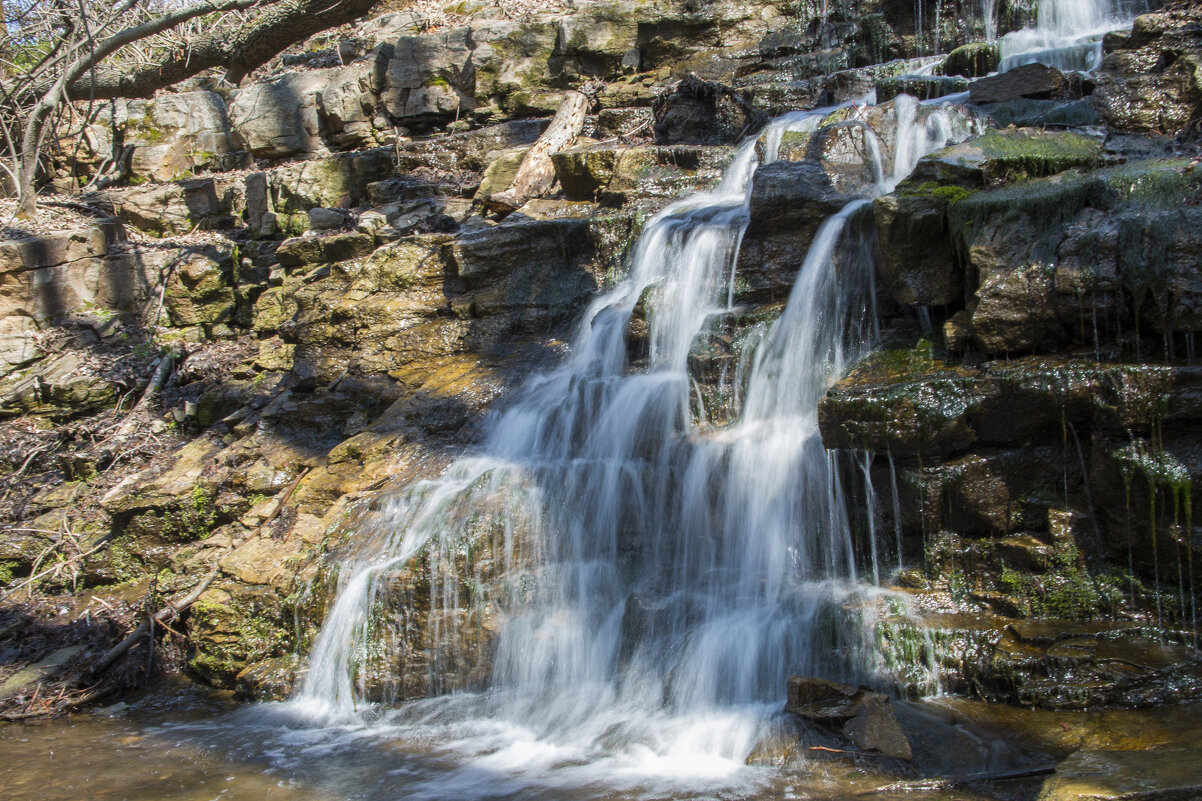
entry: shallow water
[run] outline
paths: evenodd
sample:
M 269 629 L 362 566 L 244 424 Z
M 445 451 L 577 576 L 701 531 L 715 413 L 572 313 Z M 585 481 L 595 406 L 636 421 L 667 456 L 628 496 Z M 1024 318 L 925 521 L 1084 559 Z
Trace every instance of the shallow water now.
M 470 775 L 448 751 L 468 746 L 468 738 L 435 744 L 436 733 L 394 718 L 352 727 L 312 728 L 283 726 L 278 710 L 242 707 L 192 688 L 166 686 L 138 701 L 64 719 L 0 726 L 0 799 L 15 801 L 395 801 L 423 798 L 451 801 L 468 797 L 504 801 L 624 801 L 636 799 L 805 799 L 825 801 L 863 797 L 891 801 L 918 797 L 935 801 L 1014 801 L 1035 798 L 1042 778 L 912 792 L 877 790 L 902 781 L 921 782 L 923 776 L 993 773 L 1050 765 L 1078 748 L 1168 749 L 1196 743 L 1202 735 L 1202 704 L 1155 709 L 1082 712 L 1033 711 L 950 698 L 898 705 L 898 713 L 916 752 L 912 766 L 810 750 L 809 745 L 824 742 L 820 732 L 810 731 L 794 757 L 774 766 L 743 766 L 719 776 L 693 772 L 690 789 L 656 787 L 654 782 L 631 780 L 621 789 L 621 764 L 591 765 L 565 754 L 528 754 L 530 744 L 499 724 L 494 733 L 495 758 L 474 761 Z M 592 782 L 566 782 L 573 767 L 598 771 Z M 506 763 L 516 759 L 524 765 L 519 772 Z M 549 766 L 560 761 L 558 778 Z
M 283 726 L 279 716 L 174 688 L 131 704 L 59 720 L 0 726 L 0 799 L 54 801 L 179 799 L 189 801 L 325 801 L 477 798 L 532 801 L 623 801 L 627 799 L 844 799 L 867 793 L 907 777 L 822 752 L 803 755 L 786 767 L 715 766 L 712 775 L 694 764 L 667 789 L 631 771 L 624 782 L 622 763 L 588 764 L 577 755 L 529 752 L 533 745 L 500 723 L 491 734 L 495 748 L 491 758 L 475 760 L 469 772 L 451 754 L 456 747 L 480 747 L 465 730 L 459 739 L 432 744 L 437 732 L 394 720 L 344 727 L 311 728 Z M 1003 792 L 962 790 L 923 792 L 923 799 L 1013 798 L 1009 787 Z M 974 747 L 1017 756 L 1017 750 L 987 736 L 948 729 L 939 736 L 981 741 Z M 889 800 L 913 797 L 913 793 L 873 792 L 870 797 Z M 930 712 L 907 710 L 908 720 Z M 1039 759 L 1018 757 L 1023 765 Z M 592 780 L 579 771 L 595 772 Z

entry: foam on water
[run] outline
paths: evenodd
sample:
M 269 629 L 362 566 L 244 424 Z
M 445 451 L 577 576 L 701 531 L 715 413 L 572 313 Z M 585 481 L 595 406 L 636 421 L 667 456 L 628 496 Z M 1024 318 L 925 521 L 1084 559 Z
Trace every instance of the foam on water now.
M 1144 5 L 1130 0 L 1039 0 L 1036 26 L 1007 34 L 1000 39 L 1002 59 L 998 71 L 1005 72 L 1018 66 L 1038 62 L 1064 70 L 1094 71 L 1100 64 L 1102 57 L 1102 38 L 1108 32 L 1129 24 L 1134 13 Z

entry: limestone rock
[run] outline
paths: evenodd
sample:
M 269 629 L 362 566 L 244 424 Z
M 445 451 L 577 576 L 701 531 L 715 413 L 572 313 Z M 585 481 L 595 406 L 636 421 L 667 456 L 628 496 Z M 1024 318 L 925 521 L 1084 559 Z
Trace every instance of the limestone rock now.
M 396 167 L 401 171 L 409 171 L 424 167 L 450 172 L 460 170 L 483 172 L 496 156 L 507 149 L 528 146 L 536 141 L 548 124 L 546 119 L 515 120 L 470 131 L 432 139 L 398 142 L 395 148 Z
M 130 161 L 130 175 L 161 181 L 173 180 L 199 169 L 223 169 L 233 165 L 233 150 L 225 101 L 215 92 L 195 91 L 175 94 L 160 93 L 152 100 L 134 100 L 117 103 L 116 123 L 124 127 L 124 142 L 136 146 Z
M 1093 99 L 1102 120 L 1116 130 L 1146 133 L 1175 133 L 1197 117 L 1202 107 L 1202 85 L 1199 78 L 1202 67 L 1202 36 L 1199 25 L 1199 10 L 1193 6 L 1184 4 L 1164 12 L 1140 16 L 1134 21 L 1130 37 L 1111 36 L 1103 43 L 1106 50 Z
M 319 236 L 308 236 L 289 239 L 282 243 L 275 254 L 281 265 L 291 267 L 344 261 L 366 256 L 374 249 L 375 241 L 371 234 L 359 232 L 350 232 Z
M 616 6 L 611 6 L 600 13 L 568 17 L 559 21 L 553 56 L 558 62 L 561 73 L 582 77 L 605 77 L 626 71 L 638 72 L 641 64 L 641 55 L 638 48 L 639 28 L 637 15 Z
M 368 198 L 368 186 L 394 174 L 391 148 L 374 148 L 350 153 L 342 153 L 326 158 L 291 163 L 272 170 L 269 175 L 269 192 L 273 198 L 274 211 L 277 215 L 304 213 L 315 207 L 338 209 L 349 209 L 361 204 Z M 301 218 L 302 224 L 307 228 L 307 216 Z M 302 231 L 288 230 L 294 235 Z
M 873 214 L 880 245 L 879 271 L 892 298 L 906 305 L 933 306 L 951 304 L 962 300 L 964 289 L 963 275 L 956 262 L 950 244 L 946 214 L 947 199 L 934 195 L 910 195 L 899 193 L 878 198 L 873 204 Z
M 876 85 L 877 103 L 884 103 L 900 94 L 908 94 L 921 100 L 925 100 L 943 97 L 950 94 L 962 92 L 968 90 L 968 83 L 966 79 L 955 74 L 946 76 L 903 76 L 879 80 Z
M 949 206 L 949 226 L 976 277 L 972 325 L 977 345 L 992 353 L 1024 351 L 1081 336 L 1071 326 L 1079 319 L 1099 319 L 1096 335 L 1091 327 L 1090 339 L 1112 337 L 1118 326 L 1132 326 L 1127 298 L 1159 297 L 1161 302 L 1141 305 L 1141 325 L 1159 331 L 1187 332 L 1202 323 L 1193 295 L 1197 262 L 1191 255 L 1198 246 L 1194 207 L 1184 199 L 1197 196 L 1196 176 L 1180 162 L 1148 161 L 1079 175 L 1068 174 L 975 194 Z M 1129 244 L 1137 242 L 1157 243 L 1146 247 Z
M 839 192 L 821 164 L 813 161 L 777 161 L 757 168 L 753 178 L 750 205 L 750 219 L 739 254 L 737 274 L 746 281 L 746 288 L 738 292 L 743 299 L 764 299 L 786 296 L 803 261 L 809 245 L 822 222 L 856 197 Z
M 1044 177 L 1075 168 L 1088 168 L 1096 165 L 1101 157 L 1103 142 L 1099 139 L 1072 132 L 1047 131 L 1036 128 L 1012 128 L 991 131 L 969 140 L 935 152 L 921 159 L 912 174 L 899 189 L 916 188 L 932 181 L 941 185 L 975 188 L 1029 178 Z
M 29 317 L 18 315 L 0 318 L 0 378 L 17 368 L 29 364 L 42 356 L 43 352 L 37 343 L 36 335 L 39 329 L 35 322 Z
M 173 465 L 160 475 L 146 474 L 136 474 L 124 480 L 106 494 L 101 501 L 103 508 L 115 515 L 149 510 L 173 508 L 187 502 L 195 489 L 208 459 L 222 448 L 202 437 L 190 443 L 179 452 Z
M 907 760 L 913 758 L 909 741 L 899 723 L 886 695 L 872 693 L 866 695 L 861 701 L 858 714 L 844 725 L 844 733 L 861 749 L 875 751 L 892 758 Z
M 460 113 L 470 112 L 475 106 L 470 90 L 474 69 L 469 28 L 459 28 L 435 34 L 403 37 L 396 42 L 394 56 L 388 63 L 381 92 L 381 104 L 392 118 L 407 125 L 418 125 L 450 120 Z
M 313 99 L 321 126 L 320 134 L 332 149 L 346 149 L 367 147 L 382 143 L 375 127 L 377 106 L 383 86 L 387 59 L 383 50 L 377 50 L 367 58 L 342 67 L 323 72 L 324 84 L 315 93 Z
M 163 306 L 172 325 L 180 328 L 202 324 L 209 325 L 232 322 L 235 304 L 235 295 L 229 274 L 228 264 L 224 266 L 209 255 L 194 253 L 182 256 L 168 283 L 164 296 Z
M 546 116 L 554 113 L 561 102 L 563 88 L 580 80 L 571 75 L 570 64 L 555 54 L 562 22 L 552 20 L 535 20 L 520 22 L 501 19 L 480 19 L 471 24 L 471 38 L 474 45 L 471 60 L 475 73 L 475 86 L 467 92 L 474 96 L 473 106 L 484 108 L 499 106 L 505 114 Z
M 843 720 L 855 717 L 858 713 L 859 701 L 863 693 L 856 688 L 819 678 L 794 675 L 788 678 L 786 710 L 798 716 L 820 720 L 835 719 Z
M 160 236 L 177 233 L 188 233 L 199 227 L 213 228 L 232 223 L 229 217 L 230 209 L 219 200 L 214 179 L 206 178 L 155 185 L 136 186 L 111 193 L 119 219 L 152 235 Z
M 235 139 L 239 145 L 257 157 L 276 159 L 300 153 L 321 151 L 323 146 L 315 100 L 316 95 L 325 86 L 326 76 L 320 71 L 290 73 L 269 82 L 252 84 L 234 93 L 229 109 L 229 116 Z
M 909 742 L 899 723 L 886 695 L 865 690 L 814 677 L 792 676 L 788 679 L 786 711 L 807 719 L 828 722 L 834 721 L 843 722 L 843 731 L 860 749 L 876 751 L 886 756 L 907 760 L 912 756 Z
M 348 218 L 345 214 L 336 210 L 317 207 L 308 210 L 309 224 L 310 229 L 316 231 L 340 228 L 347 222 Z
M 999 128 L 1005 128 L 1012 125 L 1019 127 L 1068 128 L 1092 126 L 1098 125 L 1100 121 L 1096 101 L 1091 98 L 1072 101 L 1042 100 L 1023 98 L 1017 98 L 997 103 L 984 104 L 983 108 L 993 119 Z
M 578 200 L 600 199 L 610 205 L 646 198 L 673 198 L 711 187 L 718 182 L 732 152 L 729 148 L 684 146 L 664 147 L 624 147 L 614 148 L 598 145 L 572 148 L 552 155 L 557 179 L 567 198 Z

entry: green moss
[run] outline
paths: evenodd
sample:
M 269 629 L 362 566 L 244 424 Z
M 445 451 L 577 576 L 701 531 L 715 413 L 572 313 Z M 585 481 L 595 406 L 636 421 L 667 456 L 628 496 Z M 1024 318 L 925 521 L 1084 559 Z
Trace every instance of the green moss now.
M 997 43 L 973 43 L 951 50 L 941 68 L 943 75 L 960 75 L 970 78 L 981 77 L 997 70 L 1001 58 L 1000 47 Z
M 12 561 L 0 561 L 0 584 L 7 584 L 13 581 L 14 577 L 14 570 L 20 565 L 16 562 Z
M 1071 132 L 1050 132 L 1023 130 L 992 130 L 972 141 L 995 166 L 991 167 L 989 179 L 998 180 L 1014 180 L 1043 177 L 1060 173 L 1073 168 L 1095 166 L 1098 160 L 1102 144 L 1099 140 Z

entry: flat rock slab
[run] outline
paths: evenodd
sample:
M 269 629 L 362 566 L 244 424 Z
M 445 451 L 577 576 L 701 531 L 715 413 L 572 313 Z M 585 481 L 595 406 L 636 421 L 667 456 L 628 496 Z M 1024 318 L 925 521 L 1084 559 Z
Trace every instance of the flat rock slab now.
M 48 674 L 63 666 L 78 653 L 83 650 L 83 646 L 70 646 L 56 651 L 35 664 L 27 666 L 11 676 L 0 687 L 0 698 L 6 698 L 18 694 L 21 690 L 34 684 Z
M 1081 750 L 1073 754 L 1057 766 L 1055 775 L 1045 782 L 1037 801 L 1183 801 L 1202 797 L 1202 749 L 1161 749 L 1142 751 Z
M 969 86 L 970 98 L 972 103 L 985 103 L 1006 101 L 1015 98 L 1043 98 L 1057 96 L 1065 86 L 1065 76 L 1056 68 L 1037 63 L 1033 63 L 1014 68 L 1006 72 L 973 81 Z

